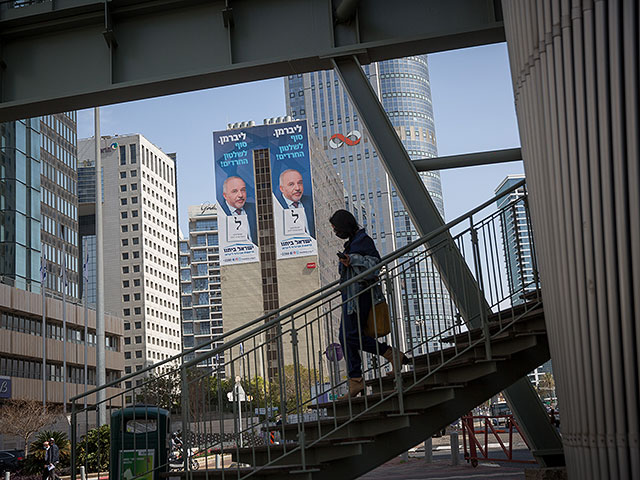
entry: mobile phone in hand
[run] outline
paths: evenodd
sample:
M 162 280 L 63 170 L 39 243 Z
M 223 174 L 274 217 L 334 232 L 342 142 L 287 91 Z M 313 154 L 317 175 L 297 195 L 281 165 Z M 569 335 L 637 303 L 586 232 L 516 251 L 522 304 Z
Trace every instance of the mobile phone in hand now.
M 337 256 L 341 259 L 346 259 L 347 257 L 344 253 L 340 252 L 337 252 Z

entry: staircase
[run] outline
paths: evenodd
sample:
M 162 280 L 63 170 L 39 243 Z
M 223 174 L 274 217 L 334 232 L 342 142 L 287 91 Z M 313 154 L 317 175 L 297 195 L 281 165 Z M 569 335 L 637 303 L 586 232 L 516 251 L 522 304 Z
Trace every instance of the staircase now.
M 399 393 L 395 387 L 396 379 L 392 377 L 371 379 L 366 383 L 372 393 L 352 399 L 315 405 L 315 410 L 324 411 L 317 420 L 269 427 L 271 431 L 283 432 L 286 438 L 300 438 L 300 430 L 307 445 L 305 451 L 296 444 L 240 448 L 231 453 L 237 468 L 230 469 L 241 477 L 253 473 L 252 478 L 274 478 L 286 474 L 286 478 L 315 479 L 357 478 L 420 443 L 514 382 L 550 358 L 541 302 L 534 300 L 518 307 L 518 319 L 507 328 L 502 328 L 494 315 L 490 320 L 492 358 L 486 359 L 484 345 L 477 342 L 482 338 L 481 328 L 457 336 L 456 346 L 414 358 L 412 362 L 413 368 L 401 374 L 401 382 L 412 386 Z M 222 469 L 191 472 L 193 478 L 222 478 Z M 265 466 L 261 470 L 255 471 L 255 467 Z
M 516 285 L 513 262 L 504 262 L 501 244 L 509 231 L 508 218 L 516 218 L 515 209 L 524 207 L 528 221 L 526 195 L 495 211 L 495 202 L 509 190 L 432 233 L 383 258 L 380 264 L 351 281 L 355 283 L 376 274 L 377 282 L 358 294 L 371 296 L 374 285 L 381 285 L 389 306 L 391 322 L 389 344 L 403 347 L 411 362 L 388 376 L 389 365 L 381 357 L 365 354 L 363 360 L 366 395 L 340 401 L 335 398 L 345 390 L 346 378 L 338 369 L 340 354 L 335 348 L 343 303 L 340 292 L 344 285 L 333 284 L 222 336 L 225 344 L 209 350 L 207 344 L 120 379 L 127 388 L 103 401 L 112 411 L 120 407 L 144 404 L 144 412 L 164 408 L 171 414 L 171 428 L 184 430 L 182 456 L 196 459 L 177 467 L 157 458 L 152 468 L 132 472 L 137 479 L 152 471 L 166 477 L 223 478 L 354 479 L 415 446 L 505 388 L 550 358 L 545 328 L 541 295 L 536 273 L 528 284 Z M 441 279 L 433 274 L 444 253 L 459 255 L 478 285 L 464 302 L 477 302 L 478 316 L 469 319 L 450 297 Z M 153 429 L 113 425 L 112 436 L 121 433 L 129 439 L 128 449 L 146 449 L 154 444 L 167 445 L 161 428 Z M 77 432 L 81 422 L 95 406 L 83 407 L 84 395 L 72 399 L 72 453 L 83 440 Z M 405 319 L 409 300 L 407 284 L 430 302 L 419 302 L 413 319 Z M 214 371 L 205 364 L 212 358 L 224 358 L 224 367 Z M 119 458 L 111 458 L 112 478 L 119 478 Z M 114 382 L 87 393 L 90 399 L 98 391 L 117 386 Z M 72 457 L 72 476 L 82 460 Z M 145 413 L 138 423 L 144 426 L 153 415 Z

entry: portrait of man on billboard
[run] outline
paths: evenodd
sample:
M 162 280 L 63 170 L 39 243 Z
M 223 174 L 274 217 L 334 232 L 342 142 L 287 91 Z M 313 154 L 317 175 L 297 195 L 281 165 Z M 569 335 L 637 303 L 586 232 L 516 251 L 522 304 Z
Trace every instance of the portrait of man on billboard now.
M 279 177 L 279 187 L 280 195 L 277 196 L 282 206 L 285 210 L 290 209 L 302 209 L 305 217 L 305 227 L 306 231 L 311 237 L 315 238 L 315 228 L 312 196 L 304 194 L 304 183 L 302 175 L 298 170 L 290 168 L 282 172 Z
M 219 204 L 227 216 L 232 217 L 238 217 L 239 226 L 248 224 L 248 233 L 249 239 L 252 243 L 257 244 L 258 240 L 256 232 L 256 213 L 255 206 L 252 202 L 247 202 L 247 193 L 246 182 L 238 176 L 230 176 L 225 179 L 223 183 L 222 194 L 224 201 Z

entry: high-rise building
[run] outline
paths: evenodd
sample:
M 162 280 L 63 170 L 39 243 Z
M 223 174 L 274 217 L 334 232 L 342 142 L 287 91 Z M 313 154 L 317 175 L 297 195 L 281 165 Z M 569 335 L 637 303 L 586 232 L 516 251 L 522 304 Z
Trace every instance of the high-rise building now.
M 9 283 L 21 289 L 40 293 L 41 219 L 41 173 L 40 119 L 31 119 L 0 124 L 0 138 L 2 142 L 0 153 L 0 275 L 5 283 Z
M 512 207 L 506 210 L 501 217 L 501 227 L 504 253 L 508 276 L 508 282 L 513 304 L 520 304 L 525 302 L 520 293 L 536 289 L 530 238 L 530 233 L 525 206 L 522 202 L 515 202 L 526 194 L 523 186 L 497 201 L 497 207 L 501 209 L 513 202 Z M 525 178 L 524 174 L 508 175 L 495 190 L 496 195 L 506 191 Z
M 179 300 L 178 241 L 176 179 L 176 156 L 166 154 L 142 135 L 134 134 L 121 136 L 106 136 L 101 138 L 102 178 L 104 189 L 103 215 L 104 235 L 104 253 L 105 311 L 116 313 L 124 319 L 124 339 L 125 373 L 129 373 L 181 352 L 181 336 Z M 94 138 L 79 141 L 79 161 L 84 169 L 96 164 Z M 91 200 L 89 180 L 80 184 L 88 187 L 79 194 L 85 200 Z M 95 178 L 95 171 L 83 171 L 81 175 Z M 91 224 L 91 212 L 87 211 L 86 223 Z M 87 227 L 87 236 L 91 237 L 91 229 Z
M 387 254 L 418 238 L 418 234 L 379 159 L 368 132 L 362 124 L 335 71 L 322 71 L 289 76 L 285 81 L 288 115 L 299 119 L 306 118 L 323 146 L 329 160 L 341 177 L 346 193 L 344 200 L 345 207 L 354 213 L 360 224 L 366 228 L 382 254 Z M 397 133 L 411 158 L 418 159 L 437 156 L 437 151 L 427 58 L 423 55 L 369 64 L 363 67 L 374 91 L 383 105 Z M 428 271 L 412 271 L 407 273 L 407 281 L 397 289 L 400 293 L 399 303 L 404 320 L 404 348 L 421 354 L 424 348 L 422 334 L 430 338 L 450 325 L 453 320 L 450 307 L 442 305 L 449 294 L 442 286 L 435 268 L 431 265 Z M 419 173 L 440 214 L 445 217 L 439 171 L 432 171 Z M 437 303 L 440 314 L 432 316 L 431 309 Z M 437 317 L 441 323 L 435 326 L 432 321 Z M 436 303 L 429 300 L 438 297 Z
M 214 340 L 223 333 L 222 299 L 219 254 L 219 243 L 216 205 L 207 202 L 200 205 L 188 207 L 189 237 L 180 239 L 180 283 L 181 295 L 183 347 L 188 349 Z M 217 358 L 209 358 L 202 366 L 215 368 L 224 363 L 224 355 Z M 199 351 L 204 352 L 221 345 L 222 341 L 211 343 Z M 187 355 L 187 360 L 193 359 L 195 354 Z
M 47 290 L 61 294 L 65 288 L 66 296 L 73 300 L 78 300 L 80 295 L 81 272 L 79 268 L 77 174 L 77 113 L 74 111 L 42 116 L 40 121 L 41 143 L 41 235 L 42 249 L 50 273 L 45 280 Z M 66 283 L 63 279 L 62 269 L 66 266 Z
M 502 209 L 509 204 L 513 204 L 511 208 L 507 208 L 500 218 L 501 225 L 504 259 L 507 270 L 507 277 L 512 304 L 523 304 L 524 300 L 522 294 L 536 289 L 533 253 L 531 249 L 531 235 L 524 203 L 516 201 L 525 195 L 524 187 L 520 187 L 497 201 L 497 209 Z M 525 174 L 513 174 L 506 177 L 498 186 L 495 191 L 497 195 L 510 189 L 517 183 L 525 179 Z M 529 374 L 529 378 L 534 385 L 538 386 L 545 373 L 553 373 L 551 361 L 548 361 Z
M 216 167 L 217 216 L 223 320 L 223 332 L 228 332 L 287 304 L 337 279 L 336 251 L 341 250 L 342 241 L 335 237 L 328 220 L 332 213 L 344 205 L 344 191 L 338 175 L 330 165 L 323 146 L 304 121 L 291 122 L 289 118 L 266 119 L 264 125 L 256 126 L 251 122 L 231 124 L 228 130 L 214 133 L 214 152 Z M 288 365 L 294 362 L 290 345 L 285 344 L 280 359 L 279 336 L 270 330 L 263 339 L 267 349 L 264 360 L 270 377 L 277 374 L 279 365 Z M 227 180 L 240 183 L 246 190 L 244 205 L 232 205 L 233 199 L 227 195 Z M 296 194 L 292 195 L 286 188 L 289 183 L 297 185 Z M 194 249 L 192 235 L 190 248 Z M 340 324 L 338 318 L 331 324 Z

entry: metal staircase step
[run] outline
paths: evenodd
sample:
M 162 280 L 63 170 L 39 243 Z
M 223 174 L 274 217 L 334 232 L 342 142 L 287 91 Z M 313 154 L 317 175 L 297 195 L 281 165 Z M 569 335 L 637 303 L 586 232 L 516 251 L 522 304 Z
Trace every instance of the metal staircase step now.
M 323 440 L 351 440 L 357 438 L 369 438 L 402 428 L 406 428 L 409 424 L 409 417 L 414 414 L 408 413 L 401 415 L 395 414 L 377 413 L 371 414 L 367 413 L 354 417 L 350 416 L 338 417 L 321 417 L 314 421 L 305 422 L 301 424 L 306 442 L 310 442 L 323 438 Z M 296 423 L 268 427 L 270 431 L 277 431 L 284 432 L 284 438 L 294 438 L 300 426 Z
M 261 466 L 273 461 L 274 465 L 285 464 L 295 464 L 302 463 L 302 457 L 300 449 L 297 448 L 297 444 L 275 444 L 264 446 L 239 449 L 232 452 L 232 459 L 236 461 L 254 466 Z M 320 441 L 316 444 L 308 448 L 305 452 L 305 462 L 312 464 L 320 464 L 332 461 L 349 456 L 360 455 L 362 452 L 362 445 L 374 442 L 373 438 L 365 439 L 349 439 L 345 441 Z
M 397 395 L 392 395 L 393 391 L 387 391 L 380 393 L 375 393 L 365 396 L 354 397 L 350 402 L 347 400 L 331 402 L 318 405 L 317 408 L 326 409 L 328 416 L 345 416 L 351 414 L 359 414 L 368 408 L 368 412 L 383 413 L 395 413 L 399 411 L 399 401 Z M 404 404 L 406 410 L 425 409 L 449 401 L 454 398 L 454 390 L 459 389 L 464 387 L 464 385 L 440 385 L 432 386 L 431 385 L 412 389 L 411 394 L 404 397 Z

